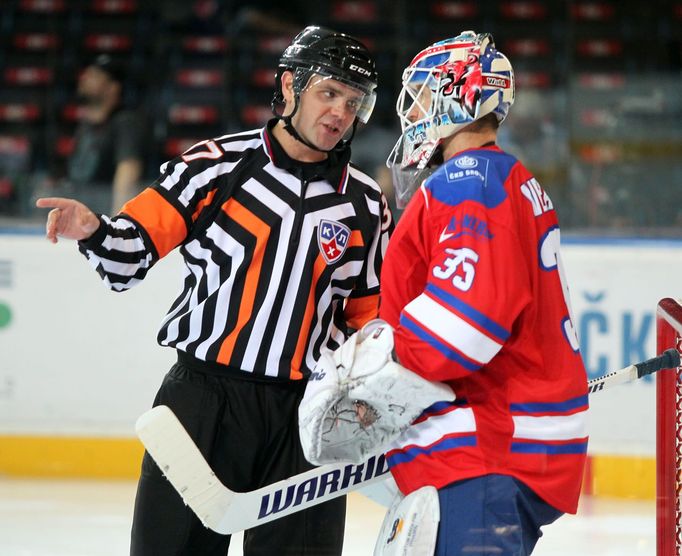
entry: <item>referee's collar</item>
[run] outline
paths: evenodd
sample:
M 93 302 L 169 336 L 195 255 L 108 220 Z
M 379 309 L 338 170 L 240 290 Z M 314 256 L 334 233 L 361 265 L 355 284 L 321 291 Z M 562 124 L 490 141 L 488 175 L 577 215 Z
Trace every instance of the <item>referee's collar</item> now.
M 272 129 L 278 122 L 278 118 L 271 118 L 262 131 L 264 148 L 272 163 L 277 167 L 287 171 L 299 178 L 309 182 L 321 180 L 325 180 L 340 194 L 345 193 L 348 182 L 348 168 L 351 152 L 349 146 L 340 152 L 336 151 L 330 152 L 325 160 L 318 162 L 300 162 L 290 157 L 272 133 Z

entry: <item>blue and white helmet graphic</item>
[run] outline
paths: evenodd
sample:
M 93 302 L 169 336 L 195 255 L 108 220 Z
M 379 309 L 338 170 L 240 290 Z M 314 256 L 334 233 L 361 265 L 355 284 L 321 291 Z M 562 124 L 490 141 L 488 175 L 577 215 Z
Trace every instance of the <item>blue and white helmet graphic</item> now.
M 396 110 L 401 123 L 402 133 L 387 160 L 387 167 L 394 169 L 394 183 L 398 205 L 404 206 L 420 183 L 401 183 L 417 181 L 424 172 L 433 154 L 443 139 L 453 135 L 466 126 L 492 112 L 500 123 L 505 119 L 514 99 L 514 76 L 512 67 L 507 57 L 496 49 L 492 35 L 465 31 L 456 37 L 437 42 L 420 52 L 403 72 L 402 89 L 397 101 Z

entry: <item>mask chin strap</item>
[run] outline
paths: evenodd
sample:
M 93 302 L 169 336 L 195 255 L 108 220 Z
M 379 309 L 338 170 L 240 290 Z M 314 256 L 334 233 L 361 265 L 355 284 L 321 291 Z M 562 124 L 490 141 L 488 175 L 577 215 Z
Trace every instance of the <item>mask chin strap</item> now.
M 355 134 L 358 122 L 357 118 L 354 120 L 351 134 L 349 138 L 340 140 L 335 147 L 329 150 L 324 150 L 319 148 L 301 136 L 295 128 L 291 120 L 298 110 L 299 106 L 299 97 L 298 93 L 295 97 L 295 104 L 294 109 L 291 114 L 284 116 L 277 113 L 274 99 L 272 105 L 272 112 L 276 118 L 284 122 L 284 129 L 295 139 L 313 150 L 327 154 L 334 152 L 339 152 L 348 148 Z

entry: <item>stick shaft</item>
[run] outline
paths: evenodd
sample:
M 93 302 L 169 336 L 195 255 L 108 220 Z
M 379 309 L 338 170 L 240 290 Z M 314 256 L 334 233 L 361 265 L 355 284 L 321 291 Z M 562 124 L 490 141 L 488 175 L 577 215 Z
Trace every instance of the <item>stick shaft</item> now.
M 680 365 L 680 356 L 676 349 L 668 349 L 660 355 L 639 363 L 614 371 L 602 376 L 588 381 L 588 393 L 591 394 L 615 385 L 630 382 L 664 369 L 674 368 Z

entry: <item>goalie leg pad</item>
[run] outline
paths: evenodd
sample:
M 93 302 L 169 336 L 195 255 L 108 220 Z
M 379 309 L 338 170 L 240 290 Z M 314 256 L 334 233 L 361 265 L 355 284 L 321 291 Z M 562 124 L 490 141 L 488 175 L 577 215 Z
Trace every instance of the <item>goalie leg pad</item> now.
M 385 516 L 374 550 L 374 556 L 432 556 L 435 550 L 440 516 L 438 491 L 433 486 L 425 486 L 404 497 L 399 494 Z

